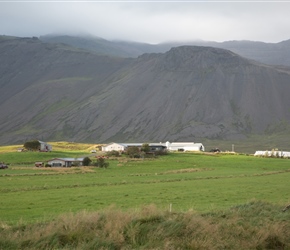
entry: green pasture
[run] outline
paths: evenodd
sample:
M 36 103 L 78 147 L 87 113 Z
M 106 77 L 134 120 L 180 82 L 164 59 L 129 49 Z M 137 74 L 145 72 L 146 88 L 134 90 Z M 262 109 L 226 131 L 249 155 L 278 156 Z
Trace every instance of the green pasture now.
M 1 146 L 0 149 L 0 162 L 4 162 L 9 165 L 14 166 L 24 165 L 27 166 L 33 166 L 36 161 L 46 162 L 51 159 L 56 158 L 64 158 L 62 157 L 76 158 L 86 156 L 90 156 L 90 151 L 98 146 L 98 144 L 94 145 L 95 144 L 70 143 L 66 142 L 51 142 L 52 148 L 53 146 L 53 151 L 49 152 L 36 152 L 30 151 L 18 152 L 16 149 L 23 148 L 23 145 Z
M 73 151 L 67 152 L 57 151 L 59 152 L 9 152 L 0 154 L 0 162 L 4 162 L 9 165 L 13 167 L 14 166 L 24 165 L 27 166 L 34 166 L 35 161 L 46 162 L 51 159 L 56 158 L 61 158 L 65 157 L 74 158 L 80 157 L 86 155 L 88 155 L 88 152 L 77 151 Z
M 68 168 L 36 168 L 29 164 L 20 164 L 20 162 L 27 162 L 44 161 L 48 158 L 61 157 L 75 157 L 89 153 L 85 151 L 72 151 L 60 152 L 48 153 L 16 152 L 0 153 L 1 161 L 11 162 L 9 169 L 0 170 L 0 221 L 8 223 L 16 223 L 20 221 L 29 221 L 48 220 L 66 212 L 77 212 L 83 210 L 93 211 L 105 209 L 109 207 L 114 206 L 123 210 L 138 208 L 144 205 L 153 204 L 162 209 L 168 210 L 170 206 L 172 210 L 177 212 L 193 210 L 203 212 L 222 209 L 237 205 L 246 203 L 252 200 L 261 200 L 283 205 L 289 203 L 290 199 L 289 193 L 290 165 L 290 159 L 264 158 L 242 155 L 238 155 L 179 153 L 173 153 L 153 159 L 136 159 L 120 158 L 108 159 L 109 168 L 105 169 L 90 167 Z M 17 155 L 21 155 L 17 160 Z

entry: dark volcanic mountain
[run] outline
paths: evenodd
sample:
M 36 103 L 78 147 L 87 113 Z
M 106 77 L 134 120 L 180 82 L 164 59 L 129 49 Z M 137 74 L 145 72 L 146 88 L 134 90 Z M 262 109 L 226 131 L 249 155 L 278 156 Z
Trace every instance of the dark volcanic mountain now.
M 194 140 L 198 138 L 239 138 L 251 133 L 262 133 L 271 125 L 284 121 L 290 122 L 290 100 L 288 96 L 290 92 L 290 75 L 287 68 L 280 69 L 245 59 L 227 50 L 209 47 L 186 46 L 174 48 L 163 54 L 145 54 L 135 59 L 112 58 L 53 44 L 43 43 L 36 39 L 0 40 L 0 85 L 1 93 L 0 116 L 2 121 L 0 127 L 0 142 L 5 144 L 22 143 L 28 139 L 36 138 L 49 141 L 58 140 L 96 142 L 123 141 L 137 141 Z

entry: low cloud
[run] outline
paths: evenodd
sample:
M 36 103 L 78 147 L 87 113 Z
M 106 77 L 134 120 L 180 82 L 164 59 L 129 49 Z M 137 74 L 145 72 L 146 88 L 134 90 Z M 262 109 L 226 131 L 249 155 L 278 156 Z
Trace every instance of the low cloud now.
M 115 39 L 154 43 L 169 41 L 194 40 L 198 39 L 216 41 L 239 40 L 252 40 L 270 42 L 278 42 L 290 38 L 288 34 L 290 27 L 290 2 L 256 2 L 252 3 L 246 2 L 163 2 L 124 2 L 120 1 L 104 2 L 83 1 L 73 2 L 43 2 L 29 1 L 23 2 L 0 2 L 0 34 L 4 35 L 27 36 L 39 36 L 54 33 L 87 33 L 107 39 Z

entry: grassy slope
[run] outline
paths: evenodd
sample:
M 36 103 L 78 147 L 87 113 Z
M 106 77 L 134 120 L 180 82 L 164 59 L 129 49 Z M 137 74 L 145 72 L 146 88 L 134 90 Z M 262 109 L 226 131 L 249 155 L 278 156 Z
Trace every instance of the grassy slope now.
M 72 158 L 85 156 L 90 155 L 90 151 L 97 148 L 100 144 L 73 143 L 75 142 L 67 143 L 69 142 L 49 142 L 52 146 L 53 150 L 52 152 L 17 152 L 17 149 L 24 147 L 22 145 L 4 146 L 0 147 L 0 162 L 4 162 L 12 166 L 19 165 L 33 166 L 35 161 L 41 161 L 45 162 L 53 158 L 59 158 L 68 157 Z

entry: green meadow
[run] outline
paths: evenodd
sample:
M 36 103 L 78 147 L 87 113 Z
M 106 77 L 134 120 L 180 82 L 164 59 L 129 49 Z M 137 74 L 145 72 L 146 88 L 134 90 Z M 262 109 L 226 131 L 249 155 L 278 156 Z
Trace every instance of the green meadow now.
M 290 202 L 289 192 L 290 160 L 278 158 L 263 158 L 240 154 L 182 153 L 172 153 L 154 158 L 134 159 L 124 157 L 111 157 L 106 160 L 109 164 L 109 168 L 85 167 L 59 168 L 34 168 L 34 161 L 46 162 L 50 159 L 60 157 L 81 157 L 88 156 L 93 159 L 102 153 L 90 154 L 91 149 L 98 149 L 98 145 L 58 142 L 53 145 L 54 151 L 49 153 L 31 152 L 17 152 L 18 146 L 0 147 L 0 161 L 9 164 L 9 168 L 0 171 L 0 249 L 89 249 L 234 249 L 290 249 L 290 210 L 285 209 Z
M 289 159 L 262 158 L 246 155 L 187 153 L 170 153 L 169 155 L 146 159 L 131 159 L 123 157 L 108 159 L 109 167 L 105 169 L 90 167 L 62 168 L 37 168 L 33 166 L 35 161 L 46 161 L 55 157 L 76 157 L 90 155 L 88 150 L 81 149 L 77 151 L 70 150 L 47 153 L 31 152 L 6 152 L 0 154 L 1 160 L 10 164 L 8 169 L 0 171 L 0 221 L 13 224 L 19 221 L 28 221 L 49 220 L 65 212 L 94 211 L 114 206 L 124 211 L 130 209 L 152 204 L 163 210 L 171 210 L 177 212 L 190 211 L 205 212 L 224 209 L 254 200 L 260 200 L 282 205 L 289 203 L 290 199 L 289 194 L 290 164 Z M 92 160 L 95 155 L 91 155 Z

